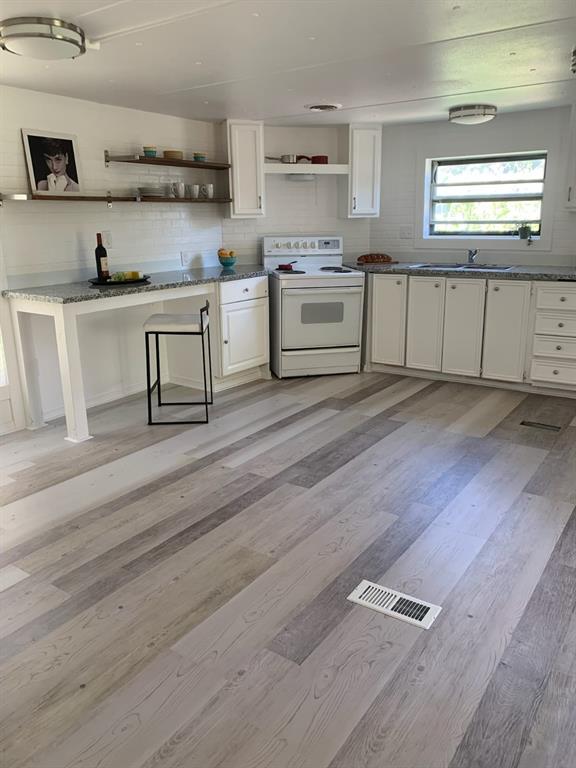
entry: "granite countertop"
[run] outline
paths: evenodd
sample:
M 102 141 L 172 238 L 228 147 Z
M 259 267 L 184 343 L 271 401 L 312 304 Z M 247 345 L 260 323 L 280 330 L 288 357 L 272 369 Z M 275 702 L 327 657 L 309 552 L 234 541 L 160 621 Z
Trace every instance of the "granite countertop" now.
M 485 267 L 478 265 L 472 268 L 439 269 L 427 268 L 418 268 L 418 264 L 425 262 L 401 262 L 393 265 L 373 264 L 365 264 L 361 265 L 348 261 L 345 266 L 368 273 L 381 274 L 404 274 L 421 276 L 446 277 L 464 277 L 506 280 L 555 281 L 576 281 L 576 267 L 540 266 L 525 266 L 517 265 L 505 271 L 499 270 L 491 270 L 489 266 Z
M 160 272 L 151 274 L 149 282 L 136 285 L 120 285 L 113 287 L 94 287 L 87 281 L 62 284 L 4 290 L 1 295 L 7 298 L 14 298 L 45 302 L 65 304 L 173 288 L 186 287 L 208 283 L 230 281 L 253 277 L 265 276 L 269 273 L 260 265 L 242 265 L 230 268 L 210 267 Z

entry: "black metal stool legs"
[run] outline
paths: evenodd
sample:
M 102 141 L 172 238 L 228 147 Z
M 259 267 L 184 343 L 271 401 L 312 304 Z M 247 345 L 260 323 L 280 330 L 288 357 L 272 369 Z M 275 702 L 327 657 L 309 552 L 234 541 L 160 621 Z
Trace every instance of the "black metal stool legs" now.
M 209 323 L 207 322 L 209 305 L 207 301 L 206 306 L 201 308 L 199 330 L 197 331 L 155 330 L 145 331 L 146 369 L 147 402 L 148 424 L 153 425 L 184 424 L 195 424 L 208 423 L 209 419 L 208 405 L 213 404 L 213 382 Z M 161 393 L 161 372 L 159 335 L 171 335 L 200 336 L 202 348 L 202 362 L 204 393 L 204 399 L 200 401 L 180 401 L 162 402 Z M 157 386 L 157 401 L 158 407 L 173 405 L 184 405 L 188 406 L 199 405 L 204 406 L 205 418 L 192 420 L 154 421 L 152 417 L 152 393 Z M 156 371 L 156 380 L 151 383 L 151 361 L 149 335 L 155 335 Z M 207 351 L 205 337 L 207 337 Z M 208 367 L 206 358 L 208 356 Z

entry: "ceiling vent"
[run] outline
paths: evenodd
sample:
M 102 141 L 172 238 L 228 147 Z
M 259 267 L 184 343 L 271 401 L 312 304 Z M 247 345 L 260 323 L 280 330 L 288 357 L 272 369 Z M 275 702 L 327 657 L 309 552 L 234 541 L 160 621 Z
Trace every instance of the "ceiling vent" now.
M 476 125 L 490 121 L 496 117 L 497 111 L 497 107 L 492 105 L 479 104 L 477 105 L 463 105 L 450 108 L 449 113 L 449 118 L 450 122 L 463 125 Z
M 19 56 L 35 59 L 46 60 L 73 59 L 85 53 L 87 48 L 84 31 L 78 26 L 56 18 L 36 17 L 17 17 L 0 21 L 0 49 Z
M 342 104 L 314 104 L 312 105 L 306 105 L 306 107 L 309 111 L 316 112 L 329 112 L 338 110 L 342 108 Z

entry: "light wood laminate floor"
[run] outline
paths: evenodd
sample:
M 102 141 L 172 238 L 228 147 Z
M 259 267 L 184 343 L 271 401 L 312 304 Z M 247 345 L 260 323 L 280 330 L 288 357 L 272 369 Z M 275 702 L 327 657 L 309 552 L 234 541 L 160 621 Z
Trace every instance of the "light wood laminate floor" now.
M 140 396 L 91 411 L 92 441 L 76 446 L 65 443 L 63 424 L 3 438 L 0 453 L 0 691 L 2 768 L 575 768 L 576 738 L 576 400 L 379 374 L 259 382 L 217 395 L 210 425 L 146 427 L 144 401 Z M 347 602 L 346 597 L 363 577 L 443 606 L 429 632 Z M 522 426 L 524 420 L 554 425 L 559 431 Z

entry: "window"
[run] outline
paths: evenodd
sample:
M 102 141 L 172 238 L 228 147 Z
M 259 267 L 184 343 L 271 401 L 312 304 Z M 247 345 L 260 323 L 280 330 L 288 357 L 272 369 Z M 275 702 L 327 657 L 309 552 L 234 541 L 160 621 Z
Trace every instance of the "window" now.
M 431 166 L 430 204 L 427 231 L 427 237 L 503 237 L 518 238 L 519 227 L 526 225 L 532 238 L 541 236 L 542 214 L 542 204 L 546 166 L 546 152 L 539 153 L 493 157 L 464 158 L 433 160 Z

